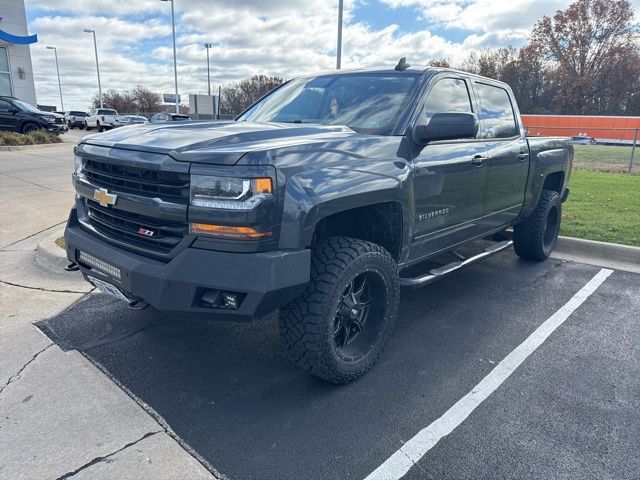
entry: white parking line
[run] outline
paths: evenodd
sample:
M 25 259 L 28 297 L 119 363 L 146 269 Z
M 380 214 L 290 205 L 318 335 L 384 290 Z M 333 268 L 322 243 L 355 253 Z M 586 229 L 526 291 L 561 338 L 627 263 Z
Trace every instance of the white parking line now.
M 414 464 L 418 461 L 444 437 L 448 435 L 459 425 L 512 374 L 556 329 L 566 321 L 569 317 L 608 277 L 614 271 L 607 269 L 602 269 L 561 308 L 536 329 L 528 338 L 511 352 L 485 377 L 468 393 L 439 418 L 418 433 L 368 476 L 364 480 L 397 480 L 404 476 Z

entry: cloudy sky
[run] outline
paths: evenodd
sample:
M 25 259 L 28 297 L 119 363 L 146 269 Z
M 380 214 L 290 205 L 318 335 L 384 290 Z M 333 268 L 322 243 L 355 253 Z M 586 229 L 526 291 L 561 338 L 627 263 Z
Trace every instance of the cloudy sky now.
M 170 3 L 158 0 L 26 0 L 29 33 L 38 33 L 39 43 L 31 46 L 38 101 L 42 104 L 55 104 L 59 102 L 53 52 L 44 48 L 48 45 L 57 46 L 66 109 L 85 109 L 98 88 L 91 34 L 83 33 L 83 28 L 96 29 L 103 89 L 129 89 L 140 83 L 160 93 L 173 91 L 173 75 Z M 297 74 L 335 68 L 338 0 L 175 0 L 179 87 L 181 94 L 207 92 L 205 42 L 211 42 L 212 85 L 241 79 L 260 72 L 289 78 Z M 446 57 L 455 63 L 464 58 L 471 50 L 508 45 L 518 46 L 525 42 L 533 23 L 544 14 L 550 15 L 570 4 L 567 0 L 345 0 L 345 20 L 343 36 L 343 68 L 394 65 L 402 55 L 413 65 L 425 64 L 428 59 Z M 633 0 L 636 9 L 640 11 L 640 0 Z

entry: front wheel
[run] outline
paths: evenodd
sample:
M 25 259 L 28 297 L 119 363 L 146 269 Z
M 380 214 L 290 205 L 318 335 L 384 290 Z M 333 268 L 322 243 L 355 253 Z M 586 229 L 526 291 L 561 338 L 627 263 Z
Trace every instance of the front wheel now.
M 333 237 L 319 242 L 312 252 L 311 279 L 304 293 L 280 311 L 280 338 L 291 361 L 312 374 L 332 383 L 347 383 L 360 377 L 370 369 L 382 352 L 392 332 L 398 310 L 400 294 L 397 264 L 388 252 L 377 244 L 347 237 Z
M 104 131 L 104 129 L 102 125 L 101 126 L 100 122 L 97 122 L 97 129 L 99 133 L 100 131 L 100 133 Z
M 25 124 L 24 124 L 21 130 L 21 133 L 26 134 L 27 134 L 34 131 L 39 129 L 40 128 L 37 124 L 33 123 L 27 123 Z
M 543 190 L 538 205 L 532 215 L 522 222 L 515 225 L 513 238 L 515 251 L 518 256 L 527 260 L 542 261 L 549 257 L 556 243 L 560 228 L 562 209 L 561 197 L 559 193 L 551 190 Z

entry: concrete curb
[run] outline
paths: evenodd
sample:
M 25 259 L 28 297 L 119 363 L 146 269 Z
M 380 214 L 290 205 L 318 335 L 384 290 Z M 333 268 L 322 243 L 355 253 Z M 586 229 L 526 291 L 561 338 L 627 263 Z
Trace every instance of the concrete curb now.
M 58 143 L 39 144 L 31 145 L 7 146 L 0 146 L 0 152 L 5 151 L 21 151 L 33 149 L 38 149 L 48 147 L 62 146 L 67 145 L 72 142 L 66 142 L 63 140 L 62 142 Z
M 559 237 L 555 248 L 552 257 L 586 264 L 636 273 L 640 273 L 640 248 L 631 246 L 569 237 Z
M 65 228 L 61 228 L 44 238 L 37 244 L 35 260 L 36 264 L 49 271 L 58 273 L 63 272 L 65 267 L 70 263 L 66 258 L 66 251 L 55 244 L 55 240 L 63 235 Z

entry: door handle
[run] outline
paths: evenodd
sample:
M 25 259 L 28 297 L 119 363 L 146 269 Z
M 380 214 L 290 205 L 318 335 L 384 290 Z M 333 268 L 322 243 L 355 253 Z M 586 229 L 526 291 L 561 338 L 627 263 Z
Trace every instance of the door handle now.
M 528 159 L 529 158 L 529 154 L 527 153 L 519 153 L 517 157 L 519 159 L 517 160 L 523 161 Z
M 488 159 L 488 157 L 481 155 L 475 155 L 472 160 L 472 164 L 476 166 L 482 166 L 484 162 L 484 161 Z

